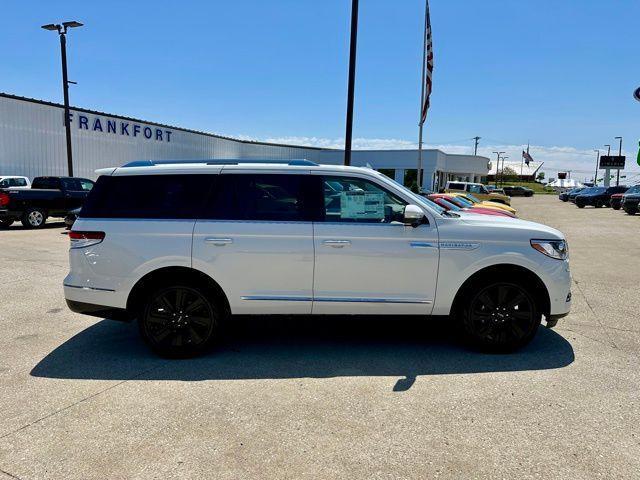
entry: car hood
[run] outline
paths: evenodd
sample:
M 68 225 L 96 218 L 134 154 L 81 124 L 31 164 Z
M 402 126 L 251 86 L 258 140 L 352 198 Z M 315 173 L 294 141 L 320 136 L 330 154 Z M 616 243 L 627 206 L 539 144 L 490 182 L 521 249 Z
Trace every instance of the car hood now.
M 474 227 L 490 229 L 494 230 L 500 236 L 499 229 L 512 233 L 521 232 L 523 236 L 530 238 L 551 239 L 565 239 L 564 234 L 558 230 L 543 224 L 516 218 L 497 216 L 482 215 L 470 213 L 459 213 L 459 220 L 465 224 Z

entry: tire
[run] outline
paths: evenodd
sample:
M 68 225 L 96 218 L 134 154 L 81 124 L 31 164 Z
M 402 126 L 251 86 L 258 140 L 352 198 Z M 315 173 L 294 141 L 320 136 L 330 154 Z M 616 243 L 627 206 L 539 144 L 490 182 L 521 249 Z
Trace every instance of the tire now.
M 577 207 L 579 208 L 583 208 L 586 206 L 583 204 L 576 203 Z
M 600 200 L 596 200 L 594 204 L 595 209 L 596 208 L 600 208 L 603 207 L 603 202 Z
M 462 332 L 467 343 L 474 347 L 484 351 L 497 352 L 510 352 L 518 349 L 529 343 L 535 335 L 542 320 L 542 316 L 535 297 L 523 284 L 506 280 L 489 283 L 477 283 L 478 288 L 467 290 L 474 293 L 465 297 L 466 305 L 462 307 L 461 320 Z
M 14 222 L 14 219 L 12 218 L 7 218 L 0 220 L 0 227 L 7 228 L 11 226 Z
M 34 229 L 41 228 L 45 225 L 47 217 L 46 213 L 43 209 L 37 208 L 28 208 L 24 213 L 21 219 L 21 222 L 25 228 Z
M 620 204 L 614 203 L 610 206 L 615 210 L 620 210 L 621 208 Z
M 632 208 L 626 208 L 625 211 L 628 215 L 635 215 L 638 211 L 638 209 Z
M 201 354 L 208 350 L 219 337 L 224 309 L 209 291 L 186 283 L 152 289 L 140 305 L 138 320 L 139 331 L 144 341 L 158 355 L 169 358 L 187 358 Z

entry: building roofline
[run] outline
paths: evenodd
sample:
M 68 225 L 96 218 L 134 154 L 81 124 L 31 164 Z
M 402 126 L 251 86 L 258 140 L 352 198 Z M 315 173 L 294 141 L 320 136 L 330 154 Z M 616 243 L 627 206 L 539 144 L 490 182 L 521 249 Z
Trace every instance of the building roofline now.
M 75 111 L 104 116 L 160 127 L 167 128 L 178 131 L 186 132 L 226 140 L 233 141 L 245 144 L 284 147 L 305 149 L 321 151 L 340 151 L 339 149 L 335 149 L 320 147 L 297 145 L 265 142 L 241 139 L 181 127 L 130 117 L 94 110 L 79 107 L 71 106 L 69 107 Z M 64 105 L 58 103 L 37 99 L 0 92 L 0 97 L 60 108 L 64 108 Z

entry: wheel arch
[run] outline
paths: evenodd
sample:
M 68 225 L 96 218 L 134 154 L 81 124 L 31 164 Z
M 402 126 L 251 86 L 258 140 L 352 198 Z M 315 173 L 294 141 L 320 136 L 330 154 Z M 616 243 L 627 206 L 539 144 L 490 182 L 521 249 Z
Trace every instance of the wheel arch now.
M 458 288 L 452 304 L 451 314 L 456 315 L 460 310 L 463 298 L 472 290 L 474 285 L 487 279 L 515 279 L 517 283 L 532 284 L 534 293 L 540 304 L 541 313 L 547 318 L 549 317 L 551 308 L 551 302 L 549 293 L 545 284 L 537 274 L 528 268 L 519 265 L 502 263 L 485 267 L 475 272 Z
M 203 286 L 208 290 L 221 302 L 226 314 L 230 313 L 230 307 L 228 299 L 222 288 L 213 278 L 199 270 L 187 267 L 179 266 L 173 266 L 169 267 L 163 267 L 147 273 L 137 281 L 131 290 L 127 298 L 126 309 L 134 319 L 137 315 L 138 308 L 143 298 L 145 293 L 160 285 L 175 284 L 182 281 L 194 285 Z

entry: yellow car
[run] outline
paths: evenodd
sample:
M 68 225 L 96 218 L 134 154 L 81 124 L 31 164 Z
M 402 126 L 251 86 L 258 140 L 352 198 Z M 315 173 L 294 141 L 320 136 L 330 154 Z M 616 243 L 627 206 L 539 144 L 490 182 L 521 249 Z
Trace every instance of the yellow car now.
M 491 201 L 480 201 L 474 196 L 468 194 L 456 193 L 446 193 L 449 195 L 454 196 L 461 197 L 474 204 L 475 205 L 481 206 L 484 208 L 506 211 L 516 215 L 517 211 L 515 208 L 499 203 Z
M 454 193 L 471 194 L 480 201 L 492 201 L 503 204 L 510 205 L 511 199 L 509 196 L 495 192 L 490 192 L 484 184 L 458 181 L 447 181 L 445 188 L 445 193 Z

